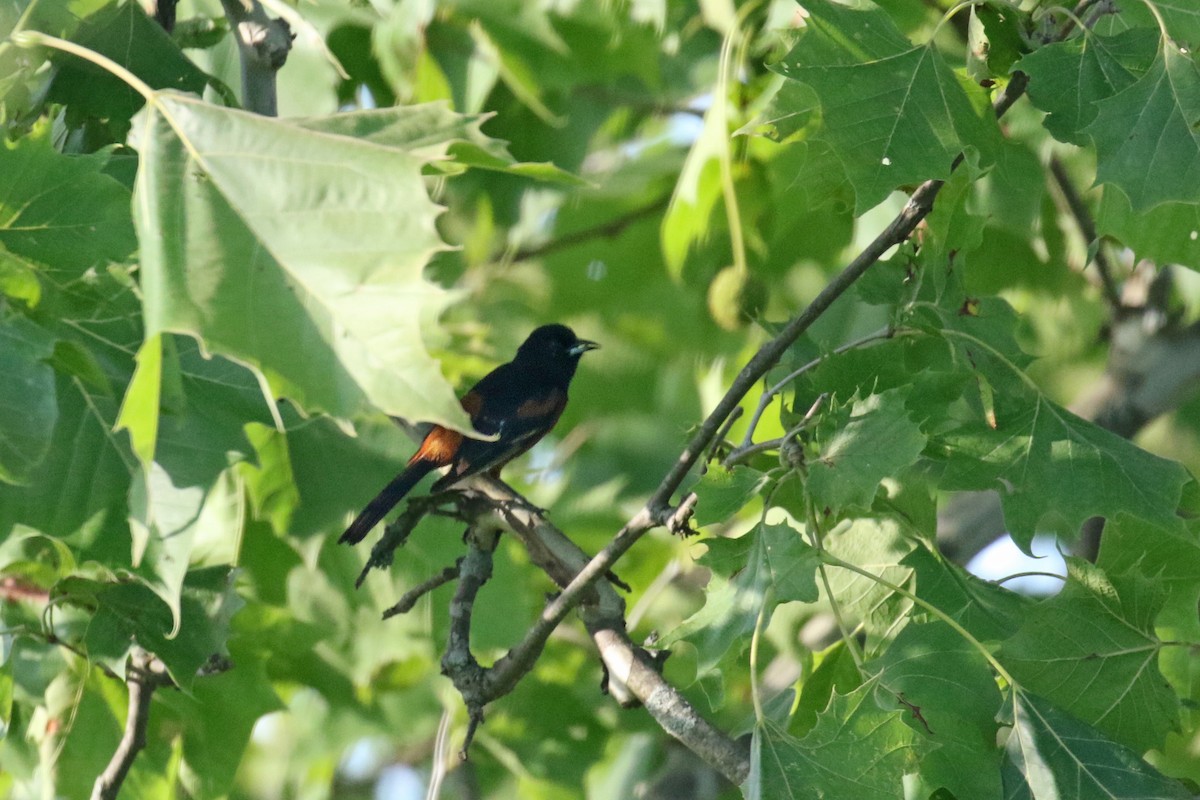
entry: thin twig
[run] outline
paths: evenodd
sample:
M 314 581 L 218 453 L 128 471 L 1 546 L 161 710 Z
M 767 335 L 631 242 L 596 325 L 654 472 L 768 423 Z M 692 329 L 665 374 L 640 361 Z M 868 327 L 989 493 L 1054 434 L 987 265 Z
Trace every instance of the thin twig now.
M 777 395 L 791 383 L 805 373 L 823 363 L 831 357 L 841 354 L 878 340 L 890 338 L 895 332 L 893 327 L 889 325 L 877 331 L 840 346 L 831 352 L 812 360 L 790 373 L 764 392 L 749 423 L 740 450 L 749 447 L 752 441 L 752 437 L 763 414 L 773 399 Z
M 1052 156 L 1049 163 L 1050 171 L 1090 253 L 1094 247 L 1093 261 L 1100 279 L 1102 291 L 1111 310 L 1116 311 L 1122 307 L 1120 291 L 1113 276 L 1113 272 L 1102 245 L 1091 212 L 1076 189 L 1070 175 L 1061 161 L 1057 156 Z
M 511 261 L 522 261 L 544 256 L 557 251 L 598 238 L 610 238 L 618 235 L 631 225 L 643 219 L 650 217 L 663 210 L 669 205 L 671 195 L 667 194 L 646 205 L 628 212 L 598 225 L 566 233 L 543 243 L 518 250 L 511 257 Z
M 445 568 L 439 573 L 406 592 L 397 603 L 383 612 L 382 618 L 386 620 L 393 616 L 406 613 L 412 609 L 420 598 L 437 588 L 459 577 L 462 560 L 460 557 L 454 564 Z

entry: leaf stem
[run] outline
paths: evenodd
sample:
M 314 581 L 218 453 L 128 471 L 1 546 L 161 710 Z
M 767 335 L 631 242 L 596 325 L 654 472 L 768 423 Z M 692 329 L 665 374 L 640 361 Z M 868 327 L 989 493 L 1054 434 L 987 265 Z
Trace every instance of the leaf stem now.
M 817 570 L 820 576 L 824 590 L 837 626 L 844 642 L 860 674 L 863 672 L 864 655 L 852 633 L 847 627 L 837 598 L 830 583 L 824 561 L 825 551 L 813 501 L 810 496 L 805 504 L 808 518 L 808 529 L 813 547 L 821 558 Z
M 758 658 L 759 646 L 765 623 L 767 609 L 773 602 L 773 586 L 767 589 L 759 609 L 750 645 L 749 666 L 751 689 L 751 695 L 757 726 L 763 726 L 765 717 L 762 702 L 758 673 Z
M 41 46 L 59 50 L 71 54 L 95 64 L 119 78 L 144 97 L 147 102 L 152 102 L 156 91 L 124 67 L 99 53 L 69 41 L 36 31 L 23 31 L 13 35 L 10 40 L 20 48 Z
M 949 626 L 969 643 L 983 656 L 999 677 L 1012 687 L 1019 687 L 1016 682 L 982 642 L 977 639 L 959 623 L 943 611 L 909 590 L 882 577 L 822 550 L 821 558 L 831 565 L 852 571 L 904 596 L 930 613 Z

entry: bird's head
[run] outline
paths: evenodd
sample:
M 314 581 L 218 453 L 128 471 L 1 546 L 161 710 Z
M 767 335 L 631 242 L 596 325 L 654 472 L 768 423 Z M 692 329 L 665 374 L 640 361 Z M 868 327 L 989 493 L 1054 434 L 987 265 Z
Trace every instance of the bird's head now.
M 537 361 L 549 365 L 560 365 L 568 368 L 572 373 L 580 358 L 587 351 L 596 349 L 600 346 L 595 342 L 579 338 L 570 327 L 559 324 L 550 324 L 539 327 L 532 332 L 518 350 L 516 360 L 521 361 Z

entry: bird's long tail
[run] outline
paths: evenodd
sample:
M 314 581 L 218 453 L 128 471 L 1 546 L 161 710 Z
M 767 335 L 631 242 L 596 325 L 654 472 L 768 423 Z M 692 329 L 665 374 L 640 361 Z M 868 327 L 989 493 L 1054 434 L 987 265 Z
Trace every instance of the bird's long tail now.
M 347 543 L 355 544 L 361 541 L 390 510 L 402 500 L 409 491 L 427 474 L 439 465 L 427 460 L 414 460 L 378 494 L 367 505 L 339 538 L 339 543 Z

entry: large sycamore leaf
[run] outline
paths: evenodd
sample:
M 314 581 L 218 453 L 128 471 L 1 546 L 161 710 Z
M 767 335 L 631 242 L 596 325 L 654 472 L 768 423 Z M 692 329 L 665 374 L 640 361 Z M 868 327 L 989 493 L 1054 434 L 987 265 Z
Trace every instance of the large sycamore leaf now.
M 1107 738 L 1093 728 L 1083 723 L 1036 695 L 1015 688 L 1010 690 L 1012 725 L 1005 747 L 1007 755 L 1003 773 L 1006 800 L 1189 800 L 1192 796 L 1180 783 L 1163 775 L 1142 760 L 1136 752 Z
M 754 800 L 807 800 L 812 797 L 827 800 L 901 800 L 906 797 L 903 784 L 904 775 L 915 770 L 917 757 L 923 746 L 920 736 L 902 720 L 902 709 L 883 709 L 875 702 L 874 684 L 867 684 L 847 695 L 835 693 L 829 707 L 818 716 L 816 724 L 803 738 L 797 739 L 769 722 L 755 729 L 752 742 L 750 774 L 743 788 L 746 798 Z
M 1200 202 L 1200 70 L 1190 54 L 1167 42 L 1150 68 L 1137 82 L 1113 96 L 1098 102 L 1096 119 L 1084 131 L 1094 139 L 1097 151 L 1097 181 L 1118 185 L 1129 199 L 1134 211 L 1140 212 L 1166 201 Z
M 797 45 L 772 69 L 813 89 L 819 98 L 824 126 L 817 135 L 828 142 L 839 156 L 855 189 L 858 214 L 876 205 L 896 187 L 933 178 L 946 179 L 956 155 L 971 147 L 981 156 L 980 165 L 987 165 L 1000 138 L 990 109 L 977 86 L 966 87 L 931 44 L 916 47 L 901 34 L 886 11 L 876 8 L 854 10 L 823 0 L 803 3 L 809 13 L 806 32 Z
M 1165 734 L 1179 724 L 1179 700 L 1158 669 L 1157 662 L 1162 645 L 1154 631 L 1154 622 L 1165 596 L 1162 588 L 1136 575 L 1110 577 L 1097 567 L 1077 559 L 1070 559 L 1068 583 L 1059 594 L 1029 609 L 1021 629 L 1001 646 L 999 657 L 1020 685 L 1049 699 L 1062 709 L 1139 752 L 1162 746 Z
M 260 369 L 275 395 L 289 397 L 304 408 L 350 418 L 373 406 L 393 415 L 466 428 L 470 425 L 421 339 L 422 323 L 430 323 L 446 301 L 446 293 L 421 277 L 431 255 L 444 248 L 433 225 L 439 209 L 429 199 L 420 174 L 426 159 L 395 147 L 213 106 L 175 92 L 155 93 L 134 123 L 134 141 L 142 156 L 135 189 L 135 216 L 140 243 L 147 338 L 165 330 L 195 335 L 207 349 Z

